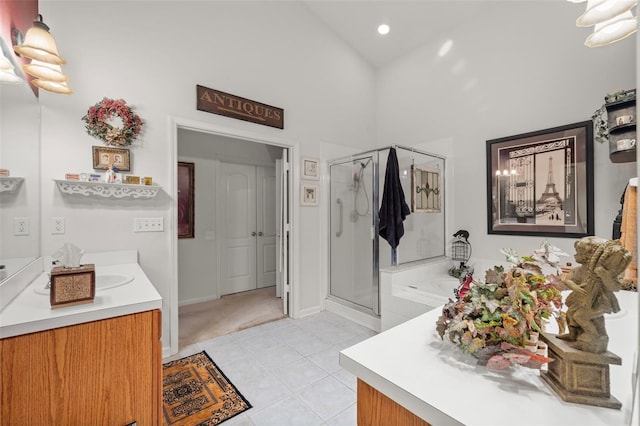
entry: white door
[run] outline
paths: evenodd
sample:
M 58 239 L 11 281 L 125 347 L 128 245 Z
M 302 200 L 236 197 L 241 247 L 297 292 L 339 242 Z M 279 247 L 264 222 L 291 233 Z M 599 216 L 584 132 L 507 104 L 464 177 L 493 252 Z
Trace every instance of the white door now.
M 259 288 L 276 285 L 276 260 L 277 254 L 276 239 L 277 229 L 276 204 L 277 200 L 276 193 L 276 176 L 274 168 L 257 167 L 256 170 L 257 184 L 256 182 L 257 208 L 256 212 L 257 218 L 257 287 Z
M 282 239 L 283 217 L 283 211 L 282 192 L 283 186 L 282 182 L 283 178 L 283 159 L 277 159 L 276 162 L 275 172 L 276 176 L 276 251 L 276 297 L 282 297 L 283 283 L 283 254 Z
M 290 150 L 284 149 L 280 169 L 278 174 L 279 186 L 281 192 L 278 202 L 280 215 L 278 217 L 280 229 L 279 242 L 280 243 L 279 252 L 282 261 L 278 264 L 281 274 L 281 294 L 283 305 L 283 314 L 289 315 L 290 284 L 288 279 L 291 275 L 289 272 L 289 242 L 290 220 L 291 215 L 289 199 L 291 196 L 289 187 L 290 177 Z
M 255 166 L 221 163 L 217 189 L 217 225 L 220 241 L 219 266 L 219 284 L 220 296 L 243 291 L 251 290 L 256 288 L 256 239 L 257 235 L 256 224 L 256 171 Z

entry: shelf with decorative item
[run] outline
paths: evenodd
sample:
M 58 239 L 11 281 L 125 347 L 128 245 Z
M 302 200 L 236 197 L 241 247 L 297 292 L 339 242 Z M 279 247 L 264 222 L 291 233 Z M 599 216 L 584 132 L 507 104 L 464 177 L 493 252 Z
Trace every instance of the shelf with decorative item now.
M 62 193 L 79 195 L 109 198 L 135 198 L 137 199 L 152 198 L 156 196 L 160 190 L 160 186 L 155 184 L 149 185 L 120 184 L 116 183 L 93 182 L 62 180 L 58 180 L 54 179 L 58 188 Z
M 9 193 L 14 192 L 19 188 L 24 180 L 24 177 L 16 177 L 0 176 L 0 192 L 5 192 Z
M 610 128 L 609 131 L 610 134 L 614 134 L 620 132 L 624 132 L 631 131 L 635 130 L 636 126 L 636 122 L 629 122 L 631 123 L 626 123 L 617 125 Z
M 604 111 L 607 115 L 601 114 L 600 119 L 600 124 L 607 128 L 607 132 L 606 139 L 598 141 L 603 142 L 608 139 L 610 160 L 614 163 L 623 163 L 636 161 L 636 89 L 621 91 L 605 97 Z

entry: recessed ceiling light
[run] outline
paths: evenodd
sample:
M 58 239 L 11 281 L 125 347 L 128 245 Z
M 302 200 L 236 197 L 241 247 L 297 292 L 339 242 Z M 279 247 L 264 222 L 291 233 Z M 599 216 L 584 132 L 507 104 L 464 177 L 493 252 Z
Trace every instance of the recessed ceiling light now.
M 379 34 L 384 35 L 388 34 L 390 30 L 390 29 L 389 25 L 385 24 L 380 24 L 382 25 L 379 25 L 377 30 Z

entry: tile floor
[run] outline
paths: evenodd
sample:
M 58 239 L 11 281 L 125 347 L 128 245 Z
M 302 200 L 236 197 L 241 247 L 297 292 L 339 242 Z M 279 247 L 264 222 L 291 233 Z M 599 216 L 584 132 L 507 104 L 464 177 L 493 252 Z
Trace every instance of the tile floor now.
M 356 426 L 356 378 L 339 366 L 338 355 L 339 351 L 372 336 L 375 332 L 328 311 L 299 319 L 283 319 L 193 344 L 182 348 L 178 354 L 164 360 L 166 362 L 205 350 L 254 407 L 223 423 L 224 426 L 287 426 L 312 426 L 317 425 Z

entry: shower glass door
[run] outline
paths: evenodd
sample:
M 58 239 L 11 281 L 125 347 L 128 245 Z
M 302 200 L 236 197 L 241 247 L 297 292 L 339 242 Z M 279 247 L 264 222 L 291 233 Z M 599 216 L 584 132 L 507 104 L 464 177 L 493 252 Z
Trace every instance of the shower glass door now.
M 376 229 L 377 211 L 377 188 L 374 189 L 374 182 L 377 186 L 377 152 L 354 158 L 336 161 L 330 164 L 330 281 L 329 296 L 355 308 L 378 315 L 379 311 L 379 296 Z

